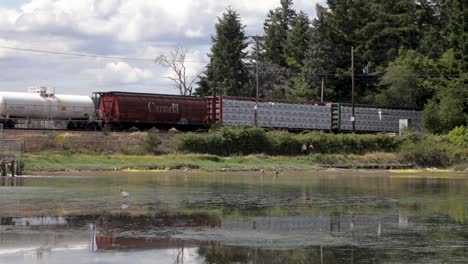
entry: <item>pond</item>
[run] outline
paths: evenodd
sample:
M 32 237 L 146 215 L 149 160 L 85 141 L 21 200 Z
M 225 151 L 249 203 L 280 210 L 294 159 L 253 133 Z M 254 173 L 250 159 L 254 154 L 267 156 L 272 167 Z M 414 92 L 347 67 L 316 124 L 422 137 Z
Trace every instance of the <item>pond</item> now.
M 0 179 L 0 263 L 285 263 L 468 263 L 468 178 L 466 173 L 429 172 L 412 174 L 376 171 L 325 170 L 302 172 L 219 172 L 179 171 L 139 173 L 109 172 L 83 176 L 32 176 Z

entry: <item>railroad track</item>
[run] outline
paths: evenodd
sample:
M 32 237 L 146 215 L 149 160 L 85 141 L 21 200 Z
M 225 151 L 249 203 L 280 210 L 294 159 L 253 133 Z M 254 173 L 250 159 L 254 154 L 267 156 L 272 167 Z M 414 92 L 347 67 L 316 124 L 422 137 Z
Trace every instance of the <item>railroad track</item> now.
M 4 128 L 4 131 L 20 131 L 41 132 L 47 131 L 60 132 L 85 132 L 92 133 L 99 132 L 106 133 L 101 129 L 96 130 L 82 129 L 57 129 L 37 128 Z M 120 129 L 116 129 L 118 130 L 107 131 L 110 133 L 123 133 L 142 132 L 146 132 L 149 130 L 138 130 Z M 158 130 L 158 133 L 165 134 L 171 133 L 170 131 L 166 130 Z M 200 133 L 206 133 L 206 131 L 197 131 Z M 184 133 L 188 131 L 179 131 L 180 133 Z

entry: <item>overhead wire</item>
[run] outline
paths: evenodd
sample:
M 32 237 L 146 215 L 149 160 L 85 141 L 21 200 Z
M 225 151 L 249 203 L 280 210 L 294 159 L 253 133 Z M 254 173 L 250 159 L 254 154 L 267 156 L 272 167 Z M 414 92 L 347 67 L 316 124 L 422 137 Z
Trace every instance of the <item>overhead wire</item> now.
M 131 61 L 150 62 L 157 63 L 157 58 L 152 59 L 146 58 L 141 58 L 118 56 L 111 56 L 92 54 L 77 53 L 54 51 L 22 48 L 5 46 L 0 45 L 0 48 L 18 51 L 31 52 L 36 53 L 58 55 L 69 56 L 91 58 L 99 59 L 122 60 Z M 399 75 L 402 77 L 408 77 L 412 76 L 421 77 L 458 77 L 461 75 L 450 75 L 442 74 L 438 75 L 432 74 L 412 74 L 408 75 Z M 338 76 L 349 75 L 349 73 L 325 73 L 309 74 L 309 76 Z M 176 60 L 173 62 L 196 63 L 209 63 L 209 60 L 186 60 L 182 61 Z M 384 75 L 382 72 L 378 74 L 355 74 L 356 77 L 380 77 Z
M 18 47 L 0 46 L 0 48 L 19 51 L 39 53 L 48 54 L 59 55 L 79 57 L 93 58 L 98 59 L 102 59 L 119 60 L 134 61 L 151 62 L 156 63 L 157 61 L 157 57 L 153 58 L 155 59 L 143 58 L 126 57 L 120 56 L 111 56 L 91 54 L 77 53 L 65 52 L 53 51 L 33 49 L 19 48 Z M 197 63 L 204 62 L 208 62 L 210 61 L 202 60 L 191 60 L 177 61 L 177 59 L 175 62 Z

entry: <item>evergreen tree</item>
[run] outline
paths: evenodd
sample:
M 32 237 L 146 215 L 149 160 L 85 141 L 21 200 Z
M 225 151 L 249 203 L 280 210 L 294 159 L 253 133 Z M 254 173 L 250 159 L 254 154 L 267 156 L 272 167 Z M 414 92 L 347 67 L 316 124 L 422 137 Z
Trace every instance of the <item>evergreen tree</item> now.
M 209 56 L 211 60 L 206 69 L 198 84 L 199 87 L 196 92 L 196 95 L 212 95 L 214 88 L 215 95 L 246 96 L 250 94 L 248 87 L 248 74 L 246 66 L 244 62 L 246 58 L 245 50 L 247 46 L 245 31 L 245 26 L 241 24 L 240 17 L 236 10 L 228 8 L 221 18 L 218 18 L 218 22 L 215 27 L 216 31 L 216 35 L 212 37 L 213 44 Z
M 422 36 L 417 51 L 432 59 L 437 59 L 448 49 L 447 32 L 448 19 L 447 8 L 447 0 L 421 0 L 415 3 L 418 7 L 417 15 L 418 17 L 418 29 Z
M 441 69 L 441 76 L 439 79 L 439 83 L 436 87 L 436 93 L 432 100 L 426 106 L 424 112 L 424 120 L 426 128 L 434 132 L 446 132 L 458 126 L 468 124 L 468 88 L 467 90 L 468 77 L 468 4 L 462 0 L 447 1 L 446 11 L 449 22 L 447 26 L 447 44 L 449 49 L 443 54 L 439 61 L 439 65 Z
M 320 90 L 322 78 L 326 78 L 331 73 L 336 70 L 332 67 L 334 65 L 333 50 L 332 44 L 327 36 L 326 30 L 328 20 L 327 19 L 328 12 L 325 8 L 317 4 L 316 9 L 317 17 L 313 20 L 312 25 L 313 26 L 309 31 L 309 44 L 305 51 L 304 65 L 300 74 L 296 79 L 293 98 L 312 100 L 320 100 Z M 332 90 L 328 88 L 325 93 L 328 98 L 332 98 Z
M 306 14 L 301 11 L 297 16 L 293 22 L 293 26 L 290 32 L 288 33 L 287 40 L 284 47 L 285 56 L 287 65 L 296 72 L 301 70 L 304 64 L 305 54 L 309 43 L 310 29 L 310 22 Z
M 448 33 L 448 37 L 449 47 L 453 49 L 456 61 L 458 61 L 460 73 L 468 73 L 468 2 L 464 0 L 452 0 L 448 2 L 449 25 L 447 29 Z
M 292 8 L 293 2 L 292 0 L 281 0 L 281 7 L 269 11 L 267 18 L 264 24 L 265 37 L 264 46 L 266 58 L 268 62 L 276 64 L 283 67 L 287 66 L 286 58 L 284 49 L 288 36 L 293 24 L 296 14 Z

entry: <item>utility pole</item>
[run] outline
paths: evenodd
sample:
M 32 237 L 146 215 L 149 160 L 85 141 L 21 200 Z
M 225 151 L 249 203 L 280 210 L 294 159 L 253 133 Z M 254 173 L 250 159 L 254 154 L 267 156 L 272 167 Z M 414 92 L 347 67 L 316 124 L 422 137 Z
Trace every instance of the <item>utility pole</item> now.
M 215 59 L 212 58 L 212 67 L 213 75 L 212 80 L 213 78 L 212 93 L 213 98 L 212 103 L 212 124 L 216 124 L 216 87 L 215 70 Z
M 258 52 L 259 54 L 259 48 L 258 37 L 255 37 L 256 47 L 256 94 L 255 113 L 255 127 L 259 126 L 258 125 L 258 107 L 259 89 L 259 57 Z
M 321 89 L 321 103 L 323 103 L 324 99 L 324 76 L 322 76 Z
M 3 163 L 4 151 L 4 142 L 3 138 L 4 124 L 2 124 L 4 123 L 0 124 L 0 135 L 1 139 L 0 137 L 1 143 L 1 160 Z
M 259 49 L 258 36 L 252 36 L 252 37 L 256 43 L 256 97 L 254 109 L 254 126 L 257 127 L 258 125 L 258 107 L 259 89 Z
M 258 36 L 255 36 L 256 48 L 256 98 L 258 101 L 259 95 L 259 49 Z
M 355 91 L 354 66 L 354 48 L 352 45 L 351 50 L 351 62 L 352 80 L 352 117 L 351 115 L 352 129 L 353 133 L 355 133 L 355 124 L 356 120 L 355 115 Z

